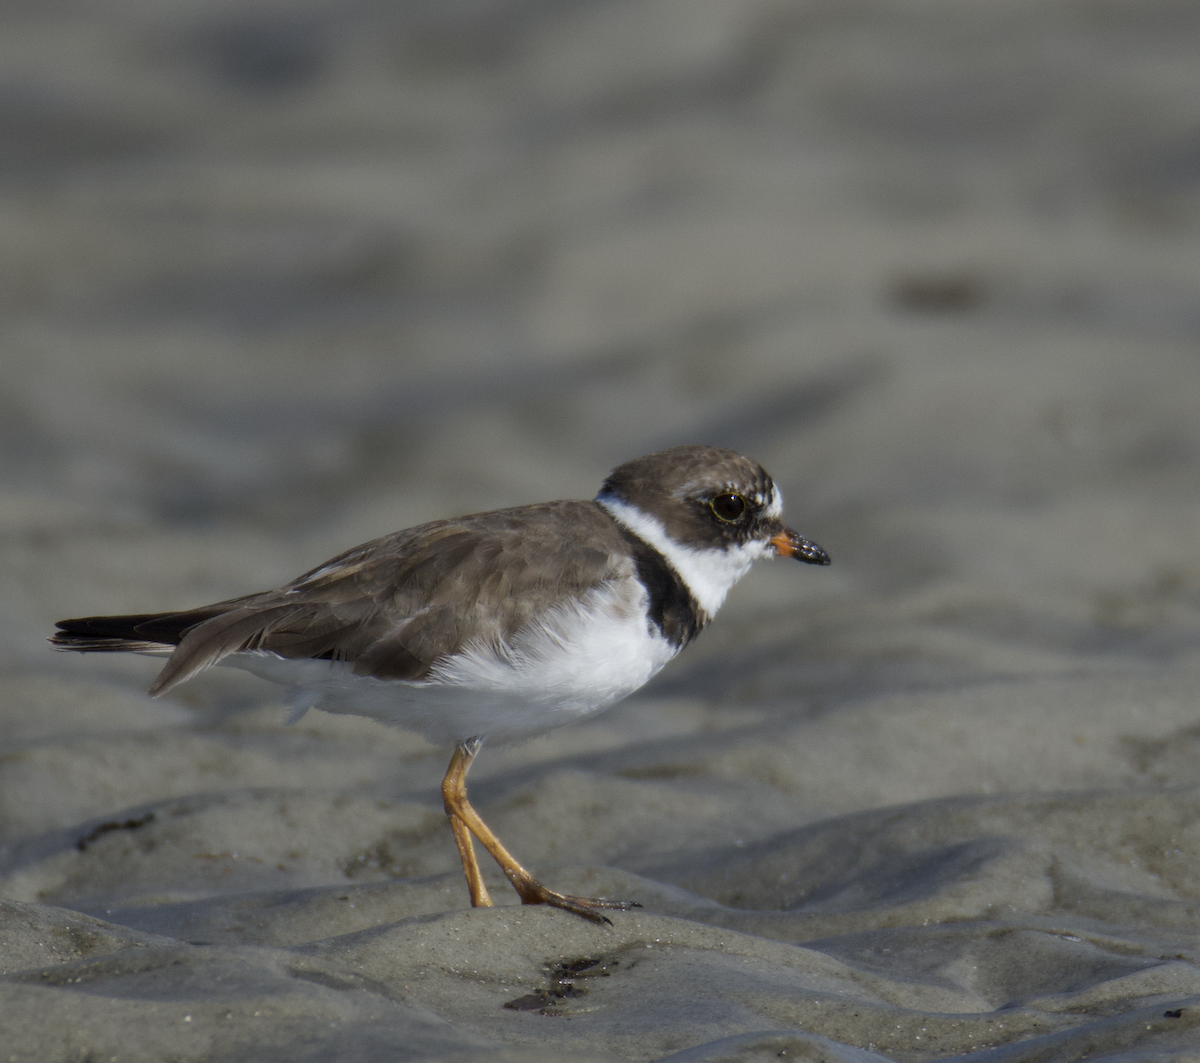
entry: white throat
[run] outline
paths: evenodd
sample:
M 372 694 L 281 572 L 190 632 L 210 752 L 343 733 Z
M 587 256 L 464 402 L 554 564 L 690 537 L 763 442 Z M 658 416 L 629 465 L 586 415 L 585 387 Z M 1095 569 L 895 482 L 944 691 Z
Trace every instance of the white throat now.
M 722 548 L 699 549 L 679 544 L 669 537 L 662 523 L 633 505 L 611 494 L 598 495 L 596 501 L 620 524 L 660 552 L 682 580 L 699 606 L 711 619 L 724 601 L 729 591 L 747 572 L 755 560 L 772 555 L 774 551 L 769 544 L 754 542 Z

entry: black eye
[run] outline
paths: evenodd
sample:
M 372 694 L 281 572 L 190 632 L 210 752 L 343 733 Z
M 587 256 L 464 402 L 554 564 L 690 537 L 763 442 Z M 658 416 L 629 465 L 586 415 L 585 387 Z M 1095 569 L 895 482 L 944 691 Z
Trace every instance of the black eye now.
M 729 493 L 716 496 L 709 502 L 710 509 L 717 518 L 725 522 L 734 522 L 741 518 L 746 511 L 747 503 L 743 497 L 735 493 Z

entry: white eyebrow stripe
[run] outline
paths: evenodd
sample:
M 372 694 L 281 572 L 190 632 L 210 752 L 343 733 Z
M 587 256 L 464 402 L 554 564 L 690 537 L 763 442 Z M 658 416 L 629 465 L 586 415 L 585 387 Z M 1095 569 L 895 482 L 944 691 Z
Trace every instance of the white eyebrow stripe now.
M 769 499 L 765 502 L 765 516 L 775 519 L 781 518 L 783 513 L 783 501 L 782 494 L 776 485 L 773 482 L 771 492 Z

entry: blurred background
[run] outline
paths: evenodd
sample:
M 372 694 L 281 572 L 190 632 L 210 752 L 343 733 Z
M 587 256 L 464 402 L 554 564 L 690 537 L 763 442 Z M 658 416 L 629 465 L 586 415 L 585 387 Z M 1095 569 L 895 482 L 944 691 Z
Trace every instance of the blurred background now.
M 758 457 L 783 485 L 791 523 L 834 555 L 830 571 L 763 568 L 734 594 L 728 616 L 658 688 L 727 699 L 786 696 L 825 705 L 872 690 L 1079 668 L 1100 660 L 1168 661 L 1194 654 L 1200 617 L 1200 8 L 1186 0 L 1006 0 L 968 5 L 932 0 L 408 0 L 402 3 L 9 0 L 0 11 L 0 398 L 1 668 L 79 676 L 81 661 L 48 655 L 42 638 L 58 616 L 187 606 L 272 585 L 361 540 L 438 516 L 556 497 L 590 497 L 613 464 L 680 441 L 726 444 Z M 143 686 L 147 664 L 91 659 L 86 667 Z

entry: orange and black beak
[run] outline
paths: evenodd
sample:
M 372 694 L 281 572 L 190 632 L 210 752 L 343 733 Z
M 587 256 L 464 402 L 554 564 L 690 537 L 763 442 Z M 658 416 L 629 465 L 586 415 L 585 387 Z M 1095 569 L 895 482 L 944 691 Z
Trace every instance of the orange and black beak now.
M 790 557 L 809 564 L 829 565 L 831 560 L 825 549 L 785 527 L 784 529 L 770 539 L 779 556 Z

